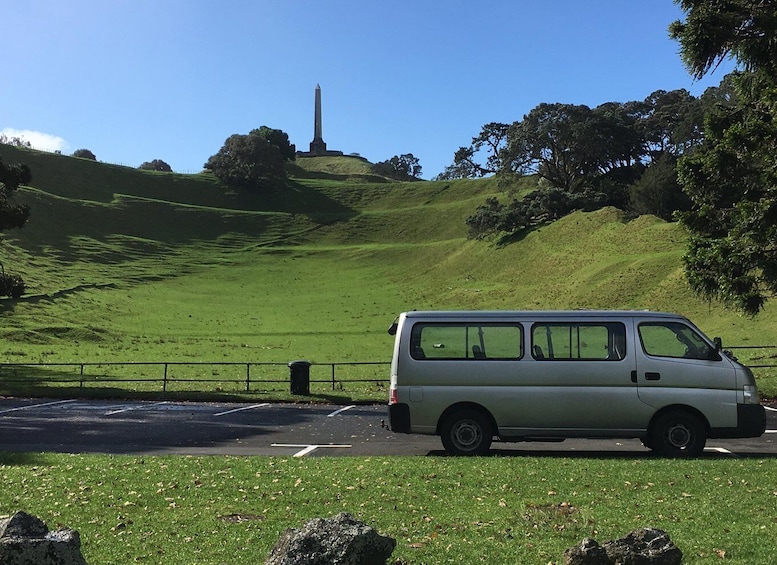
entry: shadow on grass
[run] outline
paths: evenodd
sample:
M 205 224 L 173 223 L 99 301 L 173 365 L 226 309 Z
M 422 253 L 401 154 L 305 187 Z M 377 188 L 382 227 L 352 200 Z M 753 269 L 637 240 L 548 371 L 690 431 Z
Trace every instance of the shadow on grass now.
M 45 464 L 45 456 L 39 453 L 27 452 L 18 452 L 0 451 L 0 466 L 25 466 Z

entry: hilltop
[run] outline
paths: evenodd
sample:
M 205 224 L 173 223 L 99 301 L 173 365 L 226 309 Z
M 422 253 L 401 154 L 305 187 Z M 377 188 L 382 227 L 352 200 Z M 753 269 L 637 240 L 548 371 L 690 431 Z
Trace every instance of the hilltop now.
M 648 216 L 630 220 L 615 208 L 573 214 L 510 244 L 467 239 L 466 219 L 488 196 L 501 196 L 493 179 L 399 183 L 369 175 L 368 164 L 355 156 L 299 159 L 283 195 L 238 195 L 225 191 L 211 174 L 157 173 L 0 145 L 0 156 L 5 163 L 24 162 L 33 170 L 32 186 L 21 190 L 18 198 L 30 204 L 33 213 L 27 227 L 4 234 L 0 258 L 8 270 L 21 273 L 28 285 L 28 295 L 18 302 L 4 301 L 3 357 L 10 360 L 158 359 L 287 361 L 296 358 L 345 361 L 383 360 L 391 354 L 385 328 L 398 311 L 427 308 L 644 308 L 675 311 L 690 316 L 709 334 L 721 334 L 728 344 L 776 343 L 774 308 L 770 307 L 754 321 L 696 299 L 685 284 L 681 263 L 686 237 L 679 225 Z

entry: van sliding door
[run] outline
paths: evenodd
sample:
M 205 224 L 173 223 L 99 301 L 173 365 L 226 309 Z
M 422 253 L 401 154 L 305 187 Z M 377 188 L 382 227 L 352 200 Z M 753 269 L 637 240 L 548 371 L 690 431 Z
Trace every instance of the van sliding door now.
M 524 372 L 521 406 L 515 417 L 517 428 L 541 428 L 549 436 L 553 429 L 590 431 L 619 429 L 630 430 L 644 427 L 649 408 L 639 401 L 636 385 L 630 380 L 634 365 L 632 332 L 621 322 L 542 322 L 533 324 L 531 330 L 531 352 L 533 363 Z

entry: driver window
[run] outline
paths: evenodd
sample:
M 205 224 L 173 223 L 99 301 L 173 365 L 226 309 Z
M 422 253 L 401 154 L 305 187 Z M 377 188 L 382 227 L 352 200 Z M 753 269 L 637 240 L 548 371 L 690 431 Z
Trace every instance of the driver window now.
M 656 322 L 652 323 L 643 323 L 639 325 L 639 335 L 645 353 L 652 356 L 709 360 L 717 358 L 714 351 L 700 335 L 688 326 L 675 322 Z

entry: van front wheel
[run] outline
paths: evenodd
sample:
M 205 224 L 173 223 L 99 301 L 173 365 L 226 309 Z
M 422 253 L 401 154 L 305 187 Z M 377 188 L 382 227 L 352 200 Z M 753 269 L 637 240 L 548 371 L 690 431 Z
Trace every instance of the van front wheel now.
M 453 455 L 466 456 L 484 455 L 489 451 L 494 433 L 492 425 L 488 417 L 480 411 L 469 409 L 456 411 L 444 420 L 441 429 L 441 436 L 443 445 L 447 452 Z
M 651 427 L 649 434 L 649 445 L 660 455 L 671 457 L 696 457 L 702 453 L 706 442 L 706 427 L 703 421 L 696 415 L 686 411 L 676 410 L 660 415 L 655 421 Z

